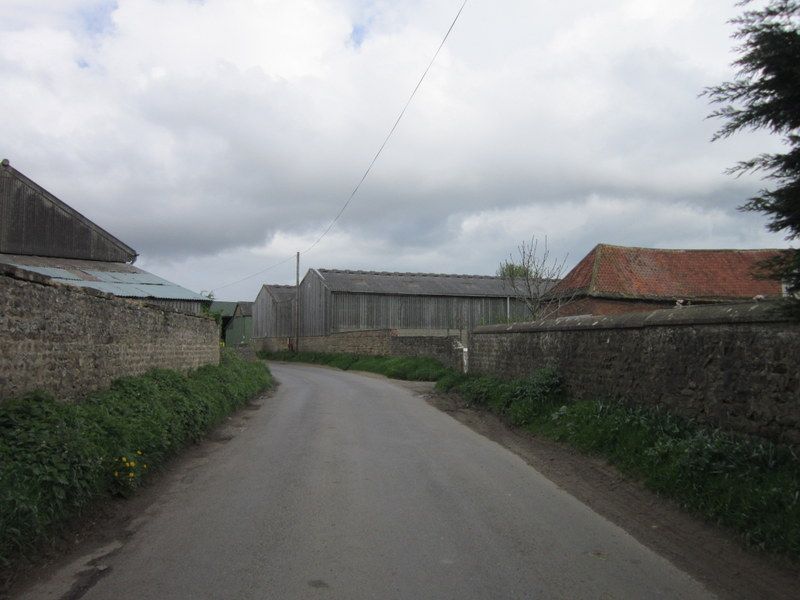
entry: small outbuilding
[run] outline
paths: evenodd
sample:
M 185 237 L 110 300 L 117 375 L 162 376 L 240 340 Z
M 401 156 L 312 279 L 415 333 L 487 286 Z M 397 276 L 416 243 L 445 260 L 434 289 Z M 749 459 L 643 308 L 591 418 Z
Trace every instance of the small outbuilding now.
M 253 302 L 243 302 L 237 302 L 233 314 L 224 331 L 224 338 L 226 346 L 232 347 L 245 346 L 249 344 L 252 334 L 252 312 Z
M 259 292 L 252 307 L 252 337 L 260 339 L 269 338 L 288 338 L 294 335 L 293 317 L 296 292 L 296 286 L 286 285 L 270 285 L 264 284 Z

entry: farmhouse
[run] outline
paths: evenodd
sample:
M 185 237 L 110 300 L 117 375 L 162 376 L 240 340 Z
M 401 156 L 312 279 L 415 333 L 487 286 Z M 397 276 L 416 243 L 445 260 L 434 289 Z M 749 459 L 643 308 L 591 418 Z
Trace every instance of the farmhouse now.
M 372 330 L 394 330 L 399 335 L 412 336 L 416 335 L 439 336 L 464 334 L 480 324 L 489 324 L 521 319 L 527 313 L 524 305 L 515 299 L 502 278 L 493 276 L 382 272 L 327 269 L 310 269 L 300 284 L 299 336 L 304 337 L 327 336 L 338 333 Z M 264 285 L 253 307 L 254 331 L 254 339 L 289 337 L 294 333 L 292 317 L 295 291 L 293 287 Z M 554 282 L 543 282 L 542 286 L 551 286 Z
M 654 310 L 678 305 L 746 302 L 758 297 L 769 299 L 782 297 L 783 291 L 781 282 L 760 277 L 759 263 L 775 256 L 781 251 L 770 249 L 748 250 L 692 250 L 628 247 L 599 244 L 585 257 L 552 289 L 552 293 L 574 298 L 558 312 L 561 316 L 585 314 L 605 315 Z
M 93 289 L 149 304 L 197 315 L 209 301 L 203 296 L 133 266 L 137 256 L 136 251 L 82 215 L 12 167 L 6 159 L 0 163 L 0 263 L 42 275 L 58 283 Z

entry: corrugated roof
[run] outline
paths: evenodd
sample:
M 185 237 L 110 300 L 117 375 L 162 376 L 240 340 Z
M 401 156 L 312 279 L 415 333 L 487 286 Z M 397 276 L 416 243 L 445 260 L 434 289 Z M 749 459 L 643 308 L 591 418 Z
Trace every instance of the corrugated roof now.
M 295 298 L 296 290 L 296 286 L 290 285 L 266 284 L 262 287 L 265 289 L 272 295 L 275 300 L 280 302 L 293 300 Z
M 252 309 L 254 302 L 250 301 L 241 301 L 236 304 L 235 313 L 234 311 L 235 316 L 240 316 L 247 317 L 252 316 Z
M 208 301 L 206 297 L 128 264 L 122 263 L 47 257 L 0 254 L 0 262 L 43 275 L 61 283 L 94 289 L 121 297 L 136 298 L 151 298 L 171 300 L 187 300 Z
M 317 273 L 321 276 L 328 288 L 334 292 L 369 293 L 380 294 L 481 297 L 501 297 L 514 296 L 514 292 L 510 290 L 502 278 L 494 276 L 446 274 L 361 271 L 326 269 L 316 269 Z M 544 282 L 543 285 L 549 287 L 553 282 Z
M 758 295 L 769 297 L 782 295 L 781 282 L 759 278 L 759 262 L 775 257 L 781 250 L 770 249 L 748 250 L 699 250 L 640 248 L 598 244 L 553 290 L 557 293 L 577 293 L 588 296 L 618 298 L 724 300 L 748 299 Z
M 219 313 L 221 317 L 232 317 L 236 307 L 237 303 L 233 301 L 213 301 L 210 306 L 210 311 L 215 313 Z

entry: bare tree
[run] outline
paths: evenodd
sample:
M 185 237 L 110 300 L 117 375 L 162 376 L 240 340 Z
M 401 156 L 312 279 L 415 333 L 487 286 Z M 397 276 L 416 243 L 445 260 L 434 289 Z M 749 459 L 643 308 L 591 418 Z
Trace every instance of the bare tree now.
M 538 320 L 556 316 L 560 309 L 574 299 L 575 292 L 550 291 L 564 275 L 567 255 L 560 259 L 551 255 L 546 236 L 541 242 L 533 235 L 529 241 L 523 241 L 517 248 L 516 256 L 512 254 L 500 264 L 496 274 L 503 278 L 513 298 L 523 303 L 527 309 L 531 319 Z

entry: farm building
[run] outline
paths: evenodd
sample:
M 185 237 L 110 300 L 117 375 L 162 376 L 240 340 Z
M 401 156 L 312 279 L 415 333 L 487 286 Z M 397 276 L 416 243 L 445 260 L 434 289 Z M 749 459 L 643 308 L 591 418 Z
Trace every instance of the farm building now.
M 252 310 L 253 302 L 237 302 L 232 316 L 224 330 L 224 339 L 226 346 L 240 346 L 247 345 L 251 339 L 252 331 Z
M 558 312 L 562 315 L 595 314 L 600 315 L 656 310 L 677 305 L 744 302 L 752 301 L 756 296 L 768 299 L 780 298 L 784 292 L 781 282 L 764 278 L 759 267 L 760 263 L 776 256 L 781 250 L 769 249 L 744 250 L 706 249 L 695 250 L 628 247 L 599 244 L 574 267 L 553 289 L 552 293 L 571 297 L 572 301 Z
M 252 307 L 252 338 L 289 338 L 294 334 L 293 323 L 293 314 L 295 303 L 296 286 L 284 285 L 268 285 L 264 284 L 261 289 Z
M 4 159 L 0 165 L 0 263 L 43 275 L 59 283 L 94 289 L 117 296 L 192 314 L 199 314 L 209 302 L 205 297 L 133 266 L 137 256 L 136 251 L 79 213 L 15 169 Z
M 526 313 L 524 305 L 514 299 L 502 278 L 491 276 L 380 272 L 322 269 L 310 269 L 300 284 L 300 337 L 326 336 L 334 333 L 386 329 L 397 330 L 400 335 L 443 335 L 464 333 L 479 325 L 522 319 Z M 293 287 L 282 302 L 286 308 L 279 314 L 276 308 L 275 295 L 268 290 L 278 286 L 264 286 L 254 305 L 254 338 L 293 336 L 292 305 Z

